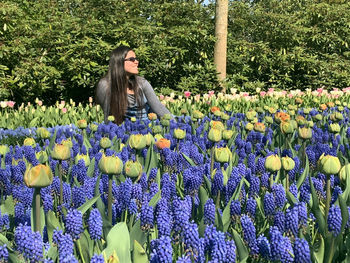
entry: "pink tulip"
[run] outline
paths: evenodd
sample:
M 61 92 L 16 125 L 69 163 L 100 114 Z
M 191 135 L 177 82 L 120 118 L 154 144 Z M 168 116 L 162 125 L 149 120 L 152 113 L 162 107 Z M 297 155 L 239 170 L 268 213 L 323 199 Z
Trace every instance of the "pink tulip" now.
M 164 95 L 160 94 L 162 95 L 159 95 L 159 99 L 162 100 L 164 99 Z
M 184 94 L 186 98 L 190 97 L 191 93 L 190 91 L 185 91 Z
M 8 101 L 7 104 L 8 107 L 13 108 L 15 104 L 15 102 L 13 101 Z
M 40 100 L 38 100 L 37 103 L 39 106 L 42 106 L 43 102 Z
M 62 108 L 62 112 L 65 113 L 67 112 L 67 108 Z
M 260 94 L 260 96 L 264 97 L 266 94 L 266 92 L 265 91 L 261 91 Z
M 89 97 L 89 103 L 92 103 L 93 102 L 93 98 L 91 97 Z
M 209 97 L 213 96 L 215 92 L 216 91 L 209 91 L 208 93 Z

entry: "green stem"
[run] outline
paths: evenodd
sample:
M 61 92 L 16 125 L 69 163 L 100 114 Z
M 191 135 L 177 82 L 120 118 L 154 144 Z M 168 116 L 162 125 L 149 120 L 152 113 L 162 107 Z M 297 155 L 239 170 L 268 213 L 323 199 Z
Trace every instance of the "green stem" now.
M 289 191 L 289 174 L 287 170 L 286 177 L 286 193 L 290 192 Z
M 81 245 L 80 244 L 80 240 L 78 239 L 76 240 L 79 252 L 82 262 L 83 263 L 85 263 L 84 257 L 82 253 Z
M 39 231 L 40 233 L 41 223 L 41 218 L 40 207 L 41 199 L 40 192 L 40 188 L 35 188 L 34 192 L 35 198 L 35 227 L 35 232 Z
M 328 175 L 327 177 L 326 188 L 326 199 L 325 216 L 325 220 L 327 226 L 328 211 L 329 212 L 331 197 L 330 183 L 330 179 Z
M 59 204 L 62 205 L 63 203 L 63 185 L 62 170 L 62 164 L 60 160 L 59 163 L 59 171 L 60 187 L 60 191 Z
M 211 154 L 210 159 L 211 157 L 210 162 L 210 176 L 212 176 L 214 165 L 214 150 L 215 144 L 211 149 Z
M 109 179 L 108 180 L 108 219 L 112 225 L 112 189 L 113 175 L 108 175 Z
M 128 210 L 126 208 L 125 212 L 125 216 L 124 218 L 125 224 L 127 222 L 127 218 Z

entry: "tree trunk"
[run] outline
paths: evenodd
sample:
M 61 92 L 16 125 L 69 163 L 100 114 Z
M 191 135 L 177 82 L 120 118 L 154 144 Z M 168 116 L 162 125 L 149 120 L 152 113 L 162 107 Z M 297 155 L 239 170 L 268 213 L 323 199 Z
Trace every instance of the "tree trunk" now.
M 214 49 L 214 63 L 219 74 L 218 76 L 222 87 L 222 92 L 226 92 L 223 82 L 226 77 L 226 68 L 227 46 L 227 36 L 228 14 L 228 0 L 216 0 L 215 24 L 215 37 L 217 38 Z

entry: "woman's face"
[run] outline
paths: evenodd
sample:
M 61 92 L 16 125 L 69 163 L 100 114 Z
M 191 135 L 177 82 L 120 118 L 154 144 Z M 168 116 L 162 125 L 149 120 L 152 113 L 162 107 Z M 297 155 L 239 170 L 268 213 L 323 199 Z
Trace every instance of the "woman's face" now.
M 138 63 L 139 65 L 138 59 L 137 59 L 134 51 L 130 50 L 127 54 L 124 60 L 124 68 L 127 75 L 133 75 L 138 74 Z

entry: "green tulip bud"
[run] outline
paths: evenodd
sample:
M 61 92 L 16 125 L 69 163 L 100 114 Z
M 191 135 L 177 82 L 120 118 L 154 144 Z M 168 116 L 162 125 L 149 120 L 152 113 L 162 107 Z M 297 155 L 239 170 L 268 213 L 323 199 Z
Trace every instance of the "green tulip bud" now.
M 194 110 L 192 114 L 193 116 L 193 118 L 198 119 L 202 119 L 204 116 L 204 114 L 197 110 Z
M 281 169 L 281 161 L 278 155 L 273 155 L 275 154 L 268 156 L 265 160 L 265 167 L 268 171 L 273 172 L 275 172 Z
M 335 114 L 335 119 L 338 121 L 343 120 L 343 118 L 344 118 L 342 113 L 337 111 L 338 112 L 333 113 Z
M 186 131 L 178 128 L 174 130 L 174 136 L 175 138 L 180 140 L 185 138 L 186 136 Z
M 232 155 L 231 151 L 226 147 L 221 147 L 223 148 L 215 148 L 214 151 L 214 157 L 215 161 L 222 163 L 229 162 L 230 159 Z
M 217 110 L 213 112 L 214 116 L 219 117 L 221 117 L 223 113 L 224 112 L 219 111 L 221 110 Z
M 303 111 L 305 115 L 306 113 L 306 115 L 310 113 L 311 112 L 311 108 L 304 108 Z
M 230 104 L 225 104 L 224 109 L 224 110 L 230 112 L 228 111 L 232 111 L 232 105 Z
M 338 106 L 338 111 L 340 111 L 340 112 L 344 110 L 344 107 L 342 106 Z
M 30 163 L 26 170 L 24 176 L 24 181 L 27 187 L 34 188 L 40 188 L 45 187 L 51 184 L 53 180 L 53 175 L 50 166 L 42 164 L 39 164 L 33 167 Z
M 255 117 L 256 119 L 257 112 L 253 110 L 251 110 L 246 113 L 246 118 L 250 121 L 252 121 Z
M 294 127 L 290 121 L 288 122 L 281 122 L 280 126 L 281 130 L 284 134 L 292 134 L 294 131 Z
M 36 145 L 36 143 L 34 139 L 30 137 L 29 137 L 25 139 L 23 143 L 24 146 L 30 146 L 34 148 Z
M 233 135 L 233 131 L 231 130 L 224 130 L 222 133 L 222 138 L 225 140 L 230 140 Z
M 317 114 L 312 117 L 313 119 L 313 120 L 317 121 L 321 121 L 323 117 L 322 116 L 321 114 Z
M 98 128 L 98 125 L 94 124 L 93 122 L 91 125 L 90 123 L 90 127 L 89 125 L 91 131 L 96 132 Z
M 161 119 L 160 122 L 162 126 L 166 127 L 170 126 L 170 121 L 166 119 Z
M 0 156 L 3 155 L 1 156 L 5 156 L 10 150 L 8 146 L 6 145 L 0 145 Z
M 121 173 L 123 169 L 123 163 L 118 156 L 105 156 L 103 153 L 103 155 L 99 162 L 98 166 L 102 173 L 110 175 L 114 175 L 121 174 Z
M 222 120 L 227 120 L 225 121 L 229 120 L 230 116 L 227 114 L 222 112 L 221 117 Z M 214 114 L 215 116 L 215 113 Z
M 158 125 L 157 125 L 152 128 L 152 132 L 155 134 L 158 134 L 162 132 L 162 126 Z
M 81 154 L 77 154 L 75 157 L 75 165 L 76 163 L 77 165 L 80 160 L 84 160 L 84 163 L 86 167 L 90 165 L 90 160 L 89 155 Z
M 345 183 L 348 176 L 349 178 L 350 174 L 350 163 L 347 164 L 341 168 L 341 169 L 339 173 L 340 180 Z
M 112 145 L 112 144 L 111 140 L 107 137 L 102 137 L 104 138 L 101 138 L 99 143 L 101 148 L 106 149 L 111 147 Z
M 161 119 L 166 120 L 171 120 L 172 119 L 172 115 L 170 114 L 164 114 L 161 118 Z
M 301 129 L 299 126 L 298 133 L 299 137 L 303 139 L 310 139 L 312 136 L 312 129 L 307 127 L 302 127 Z
M 36 157 L 36 158 L 39 162 L 39 163 L 43 164 L 47 162 L 48 160 L 48 155 L 46 151 L 40 151 L 35 153 Z
M 329 126 L 329 131 L 332 133 L 339 133 L 340 131 L 340 127 L 339 123 L 331 123 Z
M 86 129 L 87 127 L 87 121 L 84 119 L 80 119 L 82 120 L 78 120 L 77 123 L 77 127 L 81 129 Z
M 37 136 L 42 139 L 47 139 L 51 137 L 51 133 L 45 128 L 41 127 L 37 129 L 36 132 Z
M 146 147 L 146 140 L 144 136 L 145 135 L 139 134 L 131 134 L 129 138 L 129 146 L 133 149 L 140 150 Z
M 300 115 L 296 116 L 296 121 L 299 126 L 305 125 L 306 121 L 304 117 Z
M 294 169 L 295 165 L 295 161 L 291 158 L 287 156 L 286 157 L 282 157 L 282 166 L 284 170 L 289 171 L 293 169 Z
M 249 122 L 245 125 L 245 130 L 249 131 L 253 130 L 254 126 L 255 125 Z
M 265 116 L 265 119 L 266 123 L 271 124 L 273 123 L 273 118 L 270 116 Z
M 146 142 L 146 146 L 150 146 L 153 141 L 154 144 L 155 140 L 152 134 L 150 133 L 148 133 L 145 135 L 144 136 Z
M 331 175 L 331 174 L 335 175 L 336 174 L 340 171 L 341 167 L 340 161 L 339 161 L 338 157 L 337 157 L 330 155 L 326 155 L 322 154 L 318 161 L 318 166 L 321 172 L 327 175 Z
M 137 161 L 128 160 L 125 164 L 124 171 L 125 169 L 125 174 L 129 177 L 133 178 L 138 177 L 141 175 L 142 171 L 142 165 Z
M 314 126 L 314 122 L 311 120 L 309 121 L 307 121 L 306 124 L 307 127 L 312 128 Z
M 260 113 L 264 113 L 264 109 L 261 107 L 257 107 L 256 110 L 256 112 Z
M 51 157 L 56 160 L 65 160 L 70 158 L 71 156 L 70 148 L 66 145 L 60 144 L 55 144 L 54 148 L 51 153 Z
M 222 131 L 218 129 L 212 128 L 209 131 L 208 135 L 208 139 L 213 142 L 219 142 L 222 138 Z

